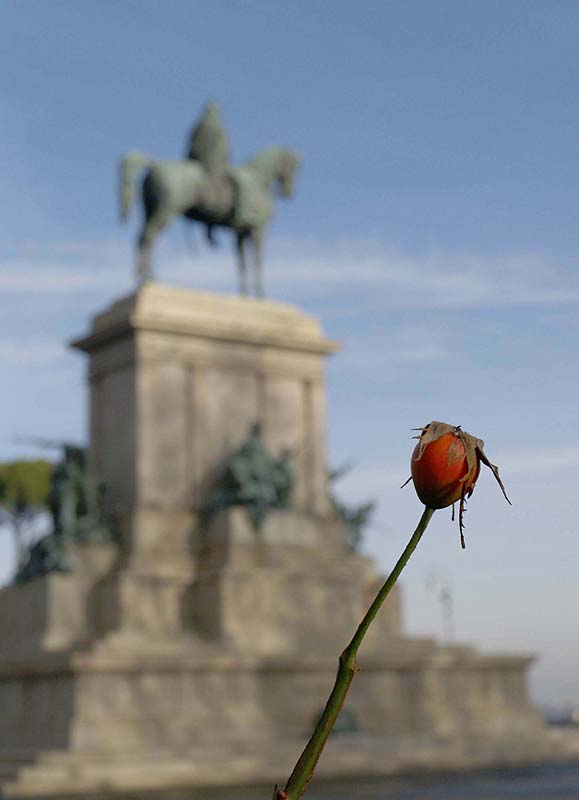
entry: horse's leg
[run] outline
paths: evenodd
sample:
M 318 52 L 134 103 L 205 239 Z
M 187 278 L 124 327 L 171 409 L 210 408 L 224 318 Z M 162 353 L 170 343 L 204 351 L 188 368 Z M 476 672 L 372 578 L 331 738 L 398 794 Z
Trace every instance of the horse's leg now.
M 170 212 L 166 210 L 165 211 L 156 213 L 146 220 L 138 240 L 137 275 L 139 286 L 153 279 L 153 275 L 150 260 L 150 254 L 153 242 L 158 234 L 169 222 L 172 216 Z
M 254 262 L 254 286 L 255 296 L 259 298 L 264 298 L 265 296 L 263 281 L 262 262 L 262 252 L 263 232 L 261 228 L 252 230 L 251 240 L 252 239 Z
M 153 276 L 150 261 L 150 252 L 154 235 L 148 220 L 144 225 L 138 240 L 136 269 L 138 286 L 140 286 L 148 281 L 152 280 Z
M 246 236 L 242 233 L 238 233 L 236 238 L 238 259 L 239 275 L 239 290 L 241 295 L 248 295 L 247 276 L 247 267 L 245 247 Z

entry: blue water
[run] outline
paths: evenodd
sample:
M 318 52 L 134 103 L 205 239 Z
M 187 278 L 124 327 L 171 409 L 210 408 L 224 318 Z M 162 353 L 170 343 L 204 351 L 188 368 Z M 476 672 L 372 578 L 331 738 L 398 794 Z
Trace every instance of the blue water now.
M 531 800 L 579 800 L 579 763 L 522 768 L 508 768 L 469 773 L 441 774 L 394 778 L 378 781 L 347 781 L 318 783 L 312 782 L 303 800 L 515 800 L 522 797 Z M 206 800 L 271 800 L 271 790 L 240 789 L 232 792 L 209 794 Z
M 312 800 L 513 800 L 517 798 L 527 798 L 535 800 L 579 800 L 579 763 L 512 769 L 504 769 L 472 773 L 402 778 L 370 783 L 366 782 L 313 786 L 303 799 Z

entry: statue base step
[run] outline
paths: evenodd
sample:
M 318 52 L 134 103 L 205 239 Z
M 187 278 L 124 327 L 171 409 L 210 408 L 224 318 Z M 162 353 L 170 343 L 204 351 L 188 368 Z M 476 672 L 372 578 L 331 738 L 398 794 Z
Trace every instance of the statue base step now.
M 99 798 L 125 790 L 166 790 L 171 788 L 283 783 L 301 752 L 335 678 L 336 663 L 306 655 L 287 658 L 243 658 L 238 655 L 143 655 L 138 649 L 110 654 L 78 653 L 51 664 L 31 663 L 1 674 L 4 723 L 12 726 L 11 748 L 0 747 L 0 775 L 5 798 L 96 794 Z M 343 720 L 346 724 L 333 735 L 319 765 L 318 777 L 378 776 L 409 769 L 447 769 L 534 762 L 550 756 L 539 713 L 530 708 L 513 685 L 525 666 L 520 659 L 483 657 L 468 648 L 438 648 L 431 640 L 391 640 L 380 659 L 368 656 L 360 660 L 362 668 L 351 689 Z M 19 719 L 20 742 L 14 738 L 15 714 L 21 692 L 28 693 L 27 720 Z M 492 695 L 484 688 L 493 685 Z

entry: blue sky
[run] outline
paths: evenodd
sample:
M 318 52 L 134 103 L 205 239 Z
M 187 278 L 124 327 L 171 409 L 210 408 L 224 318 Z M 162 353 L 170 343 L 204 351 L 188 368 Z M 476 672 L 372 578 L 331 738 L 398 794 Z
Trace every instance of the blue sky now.
M 125 229 L 116 222 L 116 163 L 124 151 L 137 148 L 158 158 L 180 157 L 188 131 L 208 96 L 220 101 L 236 164 L 270 143 L 291 146 L 304 157 L 292 203 L 279 203 L 266 248 L 267 286 L 271 298 L 291 302 L 320 317 L 328 334 L 344 344 L 328 367 L 329 459 L 334 466 L 352 458 L 356 466 L 340 486 L 343 496 L 381 501 L 366 546 L 385 570 L 397 556 L 421 511 L 412 489 L 398 490 L 408 473 L 411 428 L 436 418 L 456 423 L 486 440 L 489 457 L 499 463 L 514 505 L 507 507 L 489 476 L 483 476 L 470 505 L 465 553 L 447 513 L 440 511 L 404 579 L 407 623 L 410 632 L 440 635 L 440 610 L 424 585 L 432 572 L 453 585 L 458 637 L 485 648 L 538 652 L 531 685 L 538 701 L 579 701 L 577 621 L 579 544 L 577 517 L 579 288 L 577 268 L 579 6 L 570 0 L 393 0 L 389 2 L 146 2 L 4 2 L 0 42 L 2 218 L 0 249 L 0 359 L 4 377 L 0 413 L 0 459 L 33 454 L 13 441 L 16 433 L 84 440 L 86 405 L 82 356 L 67 351 L 63 344 L 86 329 L 88 316 L 133 287 L 132 254 L 138 215 Z M 223 233 L 219 252 L 209 252 L 198 233 L 191 247 L 179 221 L 160 239 L 153 255 L 158 279 L 172 284 L 233 292 L 236 286 L 229 237 Z M 0 544 L 5 575 L 11 559 L 6 536 Z

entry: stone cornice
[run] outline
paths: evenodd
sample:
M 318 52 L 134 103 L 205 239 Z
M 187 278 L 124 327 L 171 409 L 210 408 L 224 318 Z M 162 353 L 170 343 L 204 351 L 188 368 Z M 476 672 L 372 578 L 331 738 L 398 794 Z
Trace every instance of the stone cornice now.
M 94 317 L 91 331 L 85 336 L 71 342 L 71 346 L 89 353 L 110 341 L 144 331 L 154 331 L 175 334 L 193 335 L 208 339 L 282 348 L 290 350 L 323 354 L 335 352 L 340 344 L 325 338 L 317 320 L 304 314 L 290 304 L 180 289 L 152 283 L 146 285 L 136 292 L 117 301 L 106 311 Z

